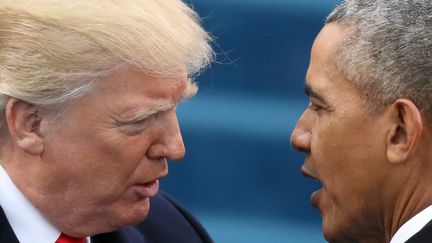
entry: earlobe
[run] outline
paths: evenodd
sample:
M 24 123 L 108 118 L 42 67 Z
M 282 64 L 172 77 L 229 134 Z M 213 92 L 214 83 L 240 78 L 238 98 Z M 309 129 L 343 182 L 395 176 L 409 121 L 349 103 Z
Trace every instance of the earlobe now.
M 5 110 L 6 118 L 7 125 L 12 139 L 18 147 L 27 152 L 34 155 L 42 153 L 44 148 L 44 140 L 42 134 L 40 130 L 40 123 L 43 117 L 38 113 L 38 109 L 33 105 L 24 101 L 19 100 L 12 98 L 7 101 Z
M 389 107 L 391 115 L 391 120 L 392 124 L 390 132 L 387 139 L 387 157 L 390 162 L 395 163 L 402 163 L 408 160 L 415 150 L 421 137 L 423 130 L 423 122 L 421 113 L 417 107 L 412 101 L 405 99 L 398 99 Z

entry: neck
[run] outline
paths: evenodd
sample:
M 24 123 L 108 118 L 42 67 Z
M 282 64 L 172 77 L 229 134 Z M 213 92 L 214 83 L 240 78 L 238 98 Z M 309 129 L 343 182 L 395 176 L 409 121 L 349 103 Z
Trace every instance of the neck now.
M 429 181 L 430 173 L 430 169 L 422 168 L 411 174 L 406 181 L 404 179 L 404 185 L 398 194 L 395 203 L 393 212 L 384 223 L 384 226 L 386 238 L 386 242 L 389 242 L 394 235 L 400 228 L 404 224 L 410 219 L 423 210 L 432 204 L 432 191 L 429 185 L 431 185 L 432 181 Z

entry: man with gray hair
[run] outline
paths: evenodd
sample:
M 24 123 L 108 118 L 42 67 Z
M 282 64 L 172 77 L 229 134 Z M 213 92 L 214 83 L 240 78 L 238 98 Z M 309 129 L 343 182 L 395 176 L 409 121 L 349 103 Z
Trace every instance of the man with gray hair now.
M 295 148 L 307 155 L 302 168 L 303 174 L 321 182 L 323 187 L 311 195 L 311 202 L 320 212 L 323 218 L 323 235 L 329 242 L 375 242 L 408 243 L 432 242 L 432 61 L 432 0 L 344 0 L 328 17 L 326 23 L 313 44 L 310 63 L 306 79 L 305 89 L 310 101 L 309 105 L 300 118 L 292 134 L 291 142 Z
M 181 100 L 194 96 L 198 87 L 189 79 L 210 62 L 213 55 L 208 34 L 201 28 L 197 14 L 180 0 L 102 0 L 98 1 L 78 0 L 71 1 L 61 0 L 3 0 L 0 6 L 0 242 L 8 243 L 123 242 L 148 242 L 212 242 L 207 234 L 193 218 L 173 200 L 158 192 L 159 180 L 168 174 L 167 160 L 178 160 L 184 156 L 185 151 L 176 115 L 176 106 Z M 151 220 L 140 227 L 141 234 L 133 225 L 142 222 L 149 214 Z

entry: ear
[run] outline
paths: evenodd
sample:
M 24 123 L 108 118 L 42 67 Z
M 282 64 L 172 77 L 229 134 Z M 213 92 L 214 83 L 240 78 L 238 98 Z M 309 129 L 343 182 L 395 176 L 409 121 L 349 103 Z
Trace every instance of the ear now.
M 44 148 L 44 140 L 42 135 L 40 131 L 40 123 L 42 119 L 41 114 L 39 114 L 38 109 L 34 105 L 24 101 L 18 100 L 14 98 L 10 98 L 7 102 L 5 111 L 6 115 L 6 119 L 11 138 L 17 145 L 25 151 L 29 153 L 34 155 L 42 153 Z
M 390 162 L 395 163 L 402 163 L 406 161 L 415 150 L 421 138 L 423 127 L 423 122 L 421 113 L 417 107 L 412 101 L 405 99 L 398 99 L 388 108 L 390 113 L 393 126 L 392 126 L 387 138 L 387 157 Z

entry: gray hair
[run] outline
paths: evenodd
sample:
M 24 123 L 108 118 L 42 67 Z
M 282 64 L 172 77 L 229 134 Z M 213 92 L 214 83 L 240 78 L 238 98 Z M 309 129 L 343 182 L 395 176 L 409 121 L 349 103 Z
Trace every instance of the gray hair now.
M 347 26 L 352 30 L 349 36 L 338 49 L 337 65 L 344 73 L 350 81 L 354 82 L 370 103 L 377 110 L 393 102 L 399 98 L 406 98 L 412 100 L 426 116 L 432 117 L 432 0 L 344 0 L 340 5 L 336 7 L 326 20 L 327 24 L 333 22 Z
M 172 76 L 193 75 L 209 64 L 213 57 L 209 36 L 200 25 L 198 15 L 180 0 L 100 0 L 96 1 L 82 0 L 67 1 L 63 0 L 2 0 L 0 7 L 0 111 L 4 110 L 7 100 L 12 97 L 37 105 L 48 107 L 66 103 L 82 96 L 90 90 L 93 82 L 101 79 L 113 71 L 126 66 L 132 66 L 153 75 L 167 75 Z

